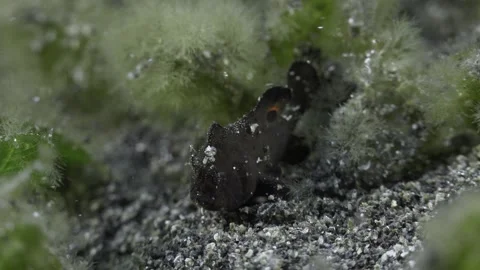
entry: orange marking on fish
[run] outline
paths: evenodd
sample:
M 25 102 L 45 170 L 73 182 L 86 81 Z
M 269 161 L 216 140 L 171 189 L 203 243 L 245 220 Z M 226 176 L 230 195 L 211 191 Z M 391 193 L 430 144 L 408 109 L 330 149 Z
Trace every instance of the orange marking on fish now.
M 276 111 L 276 112 L 280 111 L 280 106 L 279 108 L 278 104 L 274 104 L 274 105 L 268 108 L 268 112 L 272 111 Z

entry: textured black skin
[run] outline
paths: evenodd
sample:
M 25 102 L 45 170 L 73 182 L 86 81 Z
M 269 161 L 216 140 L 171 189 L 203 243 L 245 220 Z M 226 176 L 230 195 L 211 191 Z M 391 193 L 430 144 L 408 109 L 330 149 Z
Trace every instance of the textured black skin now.
M 214 122 L 208 130 L 206 144 L 194 154 L 191 161 L 194 173 L 190 193 L 192 200 L 205 209 L 215 211 L 224 210 L 231 211 L 239 208 L 252 198 L 259 184 L 267 178 L 269 173 L 283 158 L 288 145 L 292 141 L 291 134 L 299 117 L 309 107 L 310 95 L 319 88 L 319 82 L 315 68 L 306 61 L 296 61 L 291 66 L 287 75 L 288 88 L 279 86 L 268 89 L 260 98 L 254 109 L 235 122 L 224 127 Z M 213 148 L 217 151 L 213 158 L 205 153 L 206 147 Z

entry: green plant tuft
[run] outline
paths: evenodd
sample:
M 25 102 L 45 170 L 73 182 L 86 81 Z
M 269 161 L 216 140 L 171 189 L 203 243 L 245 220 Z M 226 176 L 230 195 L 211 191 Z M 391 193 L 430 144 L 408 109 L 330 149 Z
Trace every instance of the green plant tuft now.
M 43 161 L 42 166 L 34 166 L 32 173 L 31 187 L 48 186 L 57 186 L 60 182 L 60 175 L 54 162 L 55 150 L 50 140 L 51 134 L 40 130 L 31 130 L 13 135 L 5 135 L 0 133 L 0 158 L 0 177 L 7 177 L 19 173 L 28 166 L 33 166 L 34 162 Z
M 104 6 L 93 1 L 76 2 L 58 0 L 47 3 L 32 1 L 20 1 L 13 4 L 7 4 L 8 16 L 6 11 L 0 18 L 0 31 L 10 38 L 0 40 L 0 54 L 2 58 L 0 65 L 0 105 L 2 109 L 0 116 L 16 122 L 30 122 L 41 127 L 54 127 L 69 132 L 69 136 L 77 141 L 83 140 L 92 129 L 92 122 L 107 129 L 125 120 L 125 113 L 128 107 L 124 101 L 122 91 L 116 91 L 112 74 L 104 55 L 98 46 L 99 38 L 99 26 L 102 22 L 97 15 L 99 10 L 106 11 Z M 69 120 L 65 121 L 66 116 Z
M 445 269 L 474 270 L 480 267 L 480 237 L 480 198 L 478 193 L 470 193 L 457 198 L 453 204 L 441 210 L 437 217 L 427 223 L 425 230 L 426 234 L 426 241 L 425 250 L 419 255 L 420 269 L 436 269 L 440 270 Z
M 269 41 L 269 45 L 271 52 L 279 65 L 287 67 L 298 55 L 299 49 L 311 47 L 319 48 L 323 54 L 329 57 L 338 57 L 347 52 L 347 43 L 344 42 L 350 34 L 348 30 L 347 19 L 341 9 L 341 1 L 329 0 L 303 0 L 300 8 L 290 8 L 285 11 L 282 17 L 282 23 L 272 26 L 269 30 L 271 36 Z
M 119 10 L 105 34 L 102 44 L 112 60 L 113 68 L 118 71 L 120 81 L 124 82 L 130 94 L 130 101 L 137 107 L 166 122 L 177 116 L 210 124 L 213 120 L 224 123 L 234 120 L 254 105 L 257 97 L 263 91 L 270 72 L 267 68 L 267 46 L 261 35 L 260 12 L 239 1 L 200 0 L 164 1 L 147 0 L 139 4 L 130 4 Z
M 0 270 L 6 270 L 15 269 L 22 270 L 33 269 L 31 270 L 56 269 L 62 269 L 61 263 L 49 250 L 46 244 L 46 239 L 43 233 L 39 227 L 33 224 L 14 224 L 12 228 L 0 228 Z

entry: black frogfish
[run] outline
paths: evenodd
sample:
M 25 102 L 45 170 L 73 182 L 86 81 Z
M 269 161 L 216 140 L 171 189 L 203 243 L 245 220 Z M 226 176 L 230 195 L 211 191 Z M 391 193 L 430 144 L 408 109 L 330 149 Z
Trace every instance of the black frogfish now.
M 290 67 L 287 74 L 287 86 L 274 86 L 265 91 L 254 108 L 240 119 L 223 127 L 217 123 L 213 123 L 208 130 L 205 144 L 192 155 L 191 162 L 193 173 L 190 192 L 191 199 L 200 206 L 208 210 L 217 211 L 221 210 L 232 211 L 246 204 L 254 195 L 259 184 L 269 180 L 269 172 L 275 168 L 284 156 L 294 129 L 298 120 L 308 107 L 313 94 L 317 91 L 320 86 L 316 69 L 307 61 L 295 61 Z

